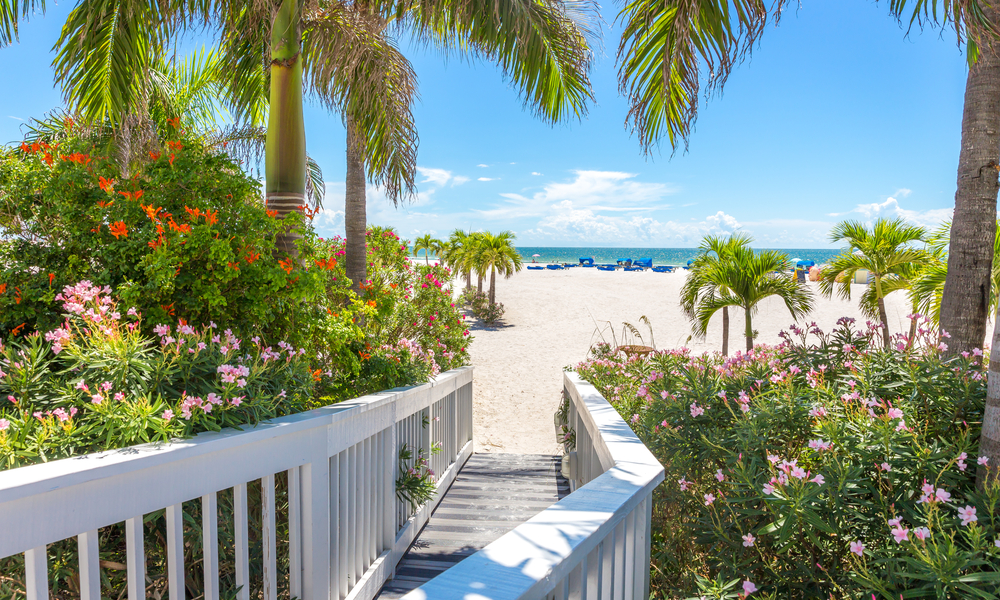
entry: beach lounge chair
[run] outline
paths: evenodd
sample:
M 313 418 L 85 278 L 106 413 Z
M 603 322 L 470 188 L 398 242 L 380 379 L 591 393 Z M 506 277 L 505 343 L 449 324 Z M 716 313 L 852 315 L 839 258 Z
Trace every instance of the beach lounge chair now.
M 652 271 L 660 273 L 670 273 L 674 271 L 674 267 L 670 266 L 652 266 Z
M 545 267 L 543 266 L 527 266 L 527 269 L 530 270 L 545 270 Z
M 594 259 L 591 257 L 583 257 L 579 258 L 579 264 L 583 266 L 593 266 L 594 264 Z
M 653 268 L 652 258 L 642 258 L 633 262 L 633 266 L 642 268 L 647 269 Z
M 557 264 L 548 264 L 550 265 L 546 265 L 546 268 L 550 270 L 562 270 L 565 268 L 561 265 Z
M 646 270 L 641 267 L 637 266 L 631 266 L 623 268 L 626 271 L 642 271 Z
M 617 267 L 610 265 L 599 265 L 596 267 L 598 270 L 605 271 L 615 271 Z

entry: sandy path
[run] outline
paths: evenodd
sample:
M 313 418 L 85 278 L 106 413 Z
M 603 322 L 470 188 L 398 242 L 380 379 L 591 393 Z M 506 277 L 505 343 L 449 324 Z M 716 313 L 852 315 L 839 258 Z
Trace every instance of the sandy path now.
M 560 397 L 563 367 L 583 361 L 592 342 L 601 340 L 596 330 L 611 322 L 620 341 L 623 320 L 636 325 L 649 345 L 647 328 L 638 321 L 644 314 L 651 321 L 657 349 L 687 346 L 696 352 L 721 350 L 721 315 L 713 321 L 705 340 L 689 339 L 691 329 L 677 302 L 687 272 L 668 274 L 650 272 L 600 272 L 595 269 L 575 268 L 564 271 L 523 271 L 508 280 L 497 280 L 497 299 L 507 307 L 503 325 L 494 329 L 473 328 L 474 341 L 469 349 L 475 370 L 474 381 L 476 452 L 558 453 L 551 419 Z M 778 343 L 778 332 L 793 322 L 782 302 L 769 298 L 754 319 L 753 327 L 760 332 L 759 342 Z M 864 320 L 855 302 L 817 297 L 816 308 L 804 322 L 814 321 L 827 332 L 842 315 Z M 895 293 L 887 299 L 890 332 L 907 330 L 909 307 L 904 293 Z M 731 311 L 730 350 L 743 348 L 743 312 Z M 860 295 L 865 286 L 855 284 L 855 294 Z M 816 292 L 816 283 L 805 284 Z M 610 331 L 604 333 L 610 343 Z

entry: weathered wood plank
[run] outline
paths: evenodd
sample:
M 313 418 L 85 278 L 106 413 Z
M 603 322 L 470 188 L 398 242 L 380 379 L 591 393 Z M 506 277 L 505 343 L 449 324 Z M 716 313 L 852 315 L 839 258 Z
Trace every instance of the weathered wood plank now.
M 388 600 L 399 598 L 450 568 L 569 494 L 569 483 L 559 474 L 559 457 L 544 455 L 476 454 L 471 456 L 414 543 L 398 564 L 395 577 L 384 585 L 378 598 Z

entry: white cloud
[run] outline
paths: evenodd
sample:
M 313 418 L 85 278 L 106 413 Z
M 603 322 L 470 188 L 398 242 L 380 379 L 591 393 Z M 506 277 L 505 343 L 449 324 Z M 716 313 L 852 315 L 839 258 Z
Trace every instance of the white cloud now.
M 23 122 L 25 121 L 24 119 L 14 116 L 8 116 L 8 118 L 16 120 Z
M 460 176 L 455 176 L 452 181 L 452 185 L 455 186 L 460 185 L 469 181 L 470 180 L 468 177 Z
M 894 197 L 890 197 L 881 203 L 858 204 L 855 208 L 843 213 L 828 213 L 833 217 L 840 217 L 855 214 L 861 215 L 865 221 L 871 222 L 881 217 L 898 217 L 915 224 L 925 226 L 933 226 L 951 218 L 953 214 L 953 209 L 949 208 L 930 209 L 923 211 L 910 210 L 901 207 L 898 200 Z M 901 189 L 896 194 L 903 197 L 908 196 L 911 190 Z
M 542 176 L 542 173 L 538 172 L 532 172 L 531 175 L 534 176 Z
M 425 178 L 419 183 L 431 183 L 435 185 L 442 186 L 446 184 L 451 179 L 452 175 L 451 171 L 437 168 L 427 168 L 418 166 L 417 169 L 418 173 Z
M 483 177 L 479 177 L 478 180 L 479 181 L 485 182 L 492 181 L 499 179 L 500 178 L 493 178 Z
M 542 219 L 536 227 L 524 232 L 524 237 L 544 241 L 548 245 L 560 243 L 592 243 L 598 239 L 601 244 L 629 246 L 695 246 L 707 234 L 728 235 L 740 228 L 740 223 L 732 216 L 721 211 L 693 223 L 679 223 L 675 221 L 660 221 L 652 217 L 635 215 L 631 217 L 599 214 L 590 208 L 574 209 L 571 202 L 567 200 L 559 203 L 557 213 Z
M 478 164 L 477 167 L 484 168 L 488 168 L 488 165 L 486 164 Z

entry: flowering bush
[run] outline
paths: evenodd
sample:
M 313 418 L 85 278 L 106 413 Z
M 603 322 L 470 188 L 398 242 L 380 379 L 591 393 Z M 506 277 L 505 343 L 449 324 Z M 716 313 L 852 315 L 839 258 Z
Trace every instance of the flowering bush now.
M 220 332 L 214 323 L 197 328 L 183 321 L 174 326 L 162 324 L 153 327 L 159 339 L 153 340 L 141 332 L 142 315 L 133 307 L 123 311 L 109 291 L 84 280 L 55 296 L 66 311 L 64 323 L 43 335 L 36 333 L 0 346 L 0 469 L 157 440 L 165 440 L 248 423 L 308 409 L 314 382 L 302 351 L 280 341 L 277 347 L 266 346 L 259 338 L 241 340 L 229 329 Z
M 172 127 L 160 150 L 127 172 L 111 159 L 89 154 L 92 145 L 87 139 L 69 138 L 57 146 L 36 142 L 0 152 L 0 336 L 52 329 L 61 321 L 57 290 L 84 279 L 110 288 L 126 303 L 144 314 L 149 325 L 183 318 L 193 323 L 215 322 L 222 326 L 301 343 L 297 336 L 304 318 L 315 312 L 310 301 L 320 295 L 327 256 L 314 253 L 312 234 L 301 213 L 280 220 L 263 206 L 259 183 L 229 157 Z M 290 224 L 302 237 L 300 263 L 275 254 L 275 236 Z
M 613 403 L 666 468 L 666 482 L 657 490 L 654 507 L 653 587 L 658 597 L 885 598 L 996 598 L 1000 584 L 1000 484 L 975 489 L 975 469 L 986 461 L 976 455 L 986 387 L 982 351 L 947 361 L 940 356 L 946 342 L 934 337 L 926 320 L 921 320 L 916 341 L 898 335 L 893 350 L 877 349 L 878 325 L 857 332 L 850 319 L 842 319 L 832 333 L 826 334 L 813 325 L 804 330 L 794 327 L 779 347 L 759 346 L 747 354 L 693 356 L 686 350 L 659 352 L 645 358 L 621 359 L 604 346 L 577 369 Z
M 487 325 L 491 325 L 499 321 L 505 313 L 505 309 L 502 303 L 490 303 L 488 295 L 484 293 L 476 291 L 472 291 L 468 296 L 468 302 L 473 313 Z

